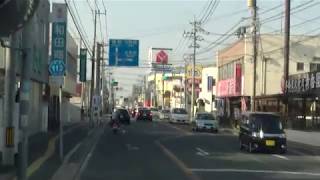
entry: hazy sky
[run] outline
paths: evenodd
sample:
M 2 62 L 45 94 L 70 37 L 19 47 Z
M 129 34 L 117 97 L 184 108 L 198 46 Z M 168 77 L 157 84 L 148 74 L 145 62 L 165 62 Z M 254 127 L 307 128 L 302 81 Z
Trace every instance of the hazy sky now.
M 148 55 L 148 47 L 160 47 L 173 48 L 174 54 L 169 58 L 169 63 L 178 64 L 182 64 L 182 57 L 184 53 L 188 53 L 188 47 L 191 41 L 182 38 L 184 30 L 188 31 L 192 28 L 189 22 L 195 18 L 200 19 L 203 15 L 211 0 L 196 0 L 192 1 L 180 0 L 171 1 L 167 0 L 158 1 L 154 0 L 142 1 L 129 0 L 125 1 L 120 0 L 112 1 L 103 0 L 107 10 L 107 30 L 105 24 L 105 15 L 99 15 L 97 23 L 97 40 L 106 42 L 106 32 L 108 32 L 108 38 L 131 39 L 138 39 L 140 42 L 140 66 L 145 66 Z M 201 48 L 207 47 L 209 43 L 213 42 L 242 19 L 250 17 L 250 12 L 247 7 L 246 0 L 220 0 L 218 5 L 209 20 L 203 27 L 211 35 L 203 35 L 204 40 L 200 44 Z M 292 11 L 291 24 L 296 26 L 292 27 L 292 34 L 300 34 L 312 31 L 310 34 L 315 34 L 320 33 L 319 22 L 320 24 L 320 18 L 315 18 L 319 15 L 320 7 L 320 1 L 316 0 L 312 1 L 308 0 L 292 0 Z M 283 10 L 283 4 L 284 0 L 258 0 L 257 4 L 259 8 L 258 12 L 260 21 L 262 22 L 273 16 L 280 17 L 277 20 L 261 24 L 261 32 L 273 32 L 281 29 L 281 21 L 280 14 Z M 77 16 L 77 10 L 81 21 L 82 27 L 86 33 L 87 38 L 90 44 L 92 44 L 93 38 L 93 16 L 90 9 L 95 7 L 94 1 L 90 0 L 70 0 L 68 4 Z M 119 81 L 119 86 L 123 87 L 124 91 L 119 91 L 117 95 L 125 95 L 131 93 L 131 89 L 132 85 L 138 83 L 141 76 L 148 72 L 148 68 L 118 68 L 112 70 L 114 73 L 114 78 Z M 231 37 L 220 45 L 211 49 L 206 53 L 197 56 L 197 63 L 206 64 L 214 63 L 215 59 L 215 52 L 236 39 L 236 37 Z M 70 31 L 76 34 L 76 30 L 69 16 L 69 27 Z M 102 12 L 104 8 L 101 0 L 97 0 L 97 6 Z M 250 24 L 250 19 L 245 19 L 237 26 Z M 52 2 L 64 2 L 61 0 L 55 0 Z M 311 21 L 300 25 L 299 24 L 309 20 Z M 317 30 L 311 31 L 316 28 Z

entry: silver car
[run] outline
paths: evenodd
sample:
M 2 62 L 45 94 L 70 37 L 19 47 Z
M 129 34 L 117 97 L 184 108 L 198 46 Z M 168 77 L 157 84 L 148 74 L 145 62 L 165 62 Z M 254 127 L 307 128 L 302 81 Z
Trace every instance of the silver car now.
M 195 131 L 207 131 L 216 132 L 217 134 L 219 127 L 218 121 L 215 116 L 211 113 L 201 112 L 203 113 L 197 113 L 195 118 L 196 126 L 192 129 Z
M 160 116 L 160 120 L 169 120 L 170 118 L 170 110 L 161 110 L 159 116 Z

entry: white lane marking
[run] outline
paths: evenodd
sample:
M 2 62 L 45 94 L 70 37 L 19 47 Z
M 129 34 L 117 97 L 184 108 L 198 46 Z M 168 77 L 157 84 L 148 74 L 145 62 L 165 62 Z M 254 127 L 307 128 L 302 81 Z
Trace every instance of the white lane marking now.
M 316 176 L 320 176 L 320 173 L 310 172 L 303 172 L 289 171 L 285 171 L 267 170 L 260 170 L 242 169 L 207 169 L 191 168 L 193 169 L 189 169 L 193 172 L 227 172 L 244 173 L 258 173 L 275 174 L 282 174 L 299 175 Z
M 198 147 L 196 149 L 198 152 L 195 154 L 203 156 L 208 156 L 209 154 L 209 153 L 202 149 Z
M 139 150 L 140 148 L 136 146 L 134 146 L 130 144 L 126 144 L 126 146 L 129 151 L 134 150 Z
M 281 155 L 276 154 L 272 154 L 272 156 L 282 159 L 287 160 L 288 160 L 290 159 L 286 157 Z

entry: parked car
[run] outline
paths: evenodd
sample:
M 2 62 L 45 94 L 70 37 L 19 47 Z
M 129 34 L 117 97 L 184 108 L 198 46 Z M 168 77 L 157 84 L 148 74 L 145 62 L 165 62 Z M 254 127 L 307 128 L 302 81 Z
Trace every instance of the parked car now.
M 169 122 L 172 123 L 187 123 L 189 122 L 189 118 L 188 114 L 186 110 L 182 108 L 173 108 L 170 115 L 170 119 Z
M 153 120 L 158 119 L 156 120 L 160 119 L 160 114 L 157 108 L 151 107 L 150 110 L 152 114 Z
M 196 124 L 193 130 L 198 131 L 205 131 L 218 132 L 218 128 L 219 126 L 218 121 L 214 115 L 211 113 L 204 112 L 200 113 L 197 113 L 195 117 L 195 122 Z
M 117 108 L 113 114 L 112 115 L 112 119 L 116 119 L 120 121 L 120 123 L 125 124 L 130 124 L 130 116 L 128 111 L 124 108 Z
M 239 144 L 241 150 L 245 148 L 250 152 L 266 150 L 274 152 L 283 153 L 287 151 L 286 135 L 283 128 L 280 116 L 275 113 L 263 112 L 247 112 L 242 115 L 239 134 Z
M 152 119 L 152 114 L 150 110 L 145 108 L 139 108 L 137 113 L 136 116 L 136 120 L 139 121 L 143 120 L 152 121 L 153 117 Z
M 169 120 L 170 118 L 170 110 L 162 110 L 159 112 L 159 116 L 160 120 Z

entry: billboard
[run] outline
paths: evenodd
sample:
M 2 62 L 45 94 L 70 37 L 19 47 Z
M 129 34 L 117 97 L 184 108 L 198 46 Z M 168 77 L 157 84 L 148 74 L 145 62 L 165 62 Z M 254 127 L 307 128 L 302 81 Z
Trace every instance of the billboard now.
M 172 49 L 170 48 L 155 48 L 151 47 L 149 50 L 148 59 L 151 64 L 168 64 L 172 53 Z
M 133 40 L 115 39 L 110 39 L 109 42 L 109 66 L 138 66 L 139 64 L 139 41 L 137 40 Z

